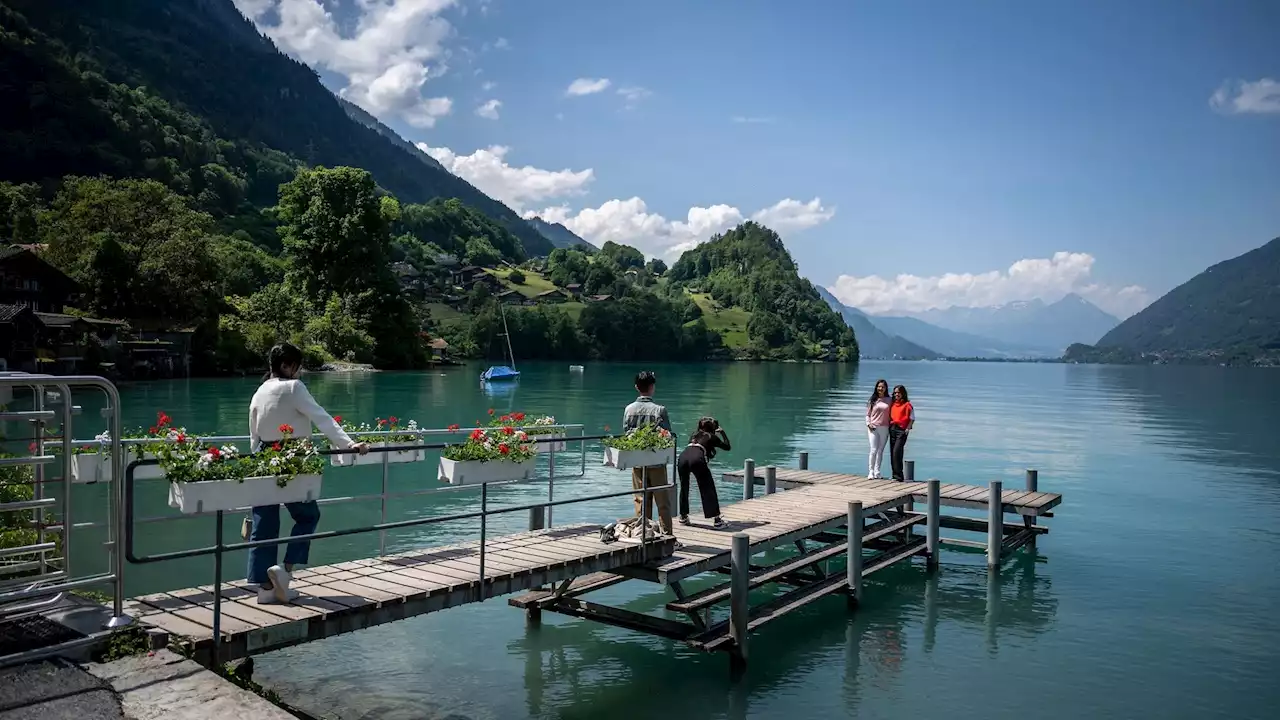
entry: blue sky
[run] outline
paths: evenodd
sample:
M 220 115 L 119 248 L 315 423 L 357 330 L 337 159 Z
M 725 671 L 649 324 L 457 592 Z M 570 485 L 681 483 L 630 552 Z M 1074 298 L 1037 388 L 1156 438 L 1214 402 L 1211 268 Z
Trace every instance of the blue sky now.
M 549 215 L 592 241 L 617 240 L 665 258 L 744 218 L 758 217 L 779 231 L 805 274 L 851 304 L 882 313 L 949 305 L 983 305 L 1076 292 L 1124 316 L 1207 267 L 1280 235 L 1280 2 L 1252 2 L 825 2 L 437 0 L 235 0 L 282 49 L 315 67 L 329 87 L 361 105 L 482 189 L 522 212 Z

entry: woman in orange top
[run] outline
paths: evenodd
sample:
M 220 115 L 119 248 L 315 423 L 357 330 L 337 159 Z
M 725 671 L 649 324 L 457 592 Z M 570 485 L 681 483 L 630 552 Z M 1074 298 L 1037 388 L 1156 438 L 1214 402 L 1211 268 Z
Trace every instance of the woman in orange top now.
M 905 478 L 903 467 L 905 447 L 909 433 L 915 422 L 914 408 L 908 397 L 907 389 L 902 384 L 894 387 L 892 395 L 892 404 L 890 410 L 890 425 L 889 432 L 892 478 L 902 482 Z

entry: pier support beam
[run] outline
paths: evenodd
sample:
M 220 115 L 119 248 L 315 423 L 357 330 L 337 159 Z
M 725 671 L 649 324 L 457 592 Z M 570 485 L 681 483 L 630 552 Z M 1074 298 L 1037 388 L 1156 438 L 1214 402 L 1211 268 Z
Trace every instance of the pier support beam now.
M 849 591 L 847 596 L 850 604 L 855 606 L 860 602 L 862 593 L 862 571 L 863 567 L 862 558 L 863 536 L 864 521 L 863 516 L 863 506 L 860 500 L 848 503 L 847 518 L 847 582 Z
M 770 465 L 765 467 L 765 493 L 768 495 L 774 494 L 777 488 L 776 471 L 777 470 L 776 466 Z
M 1001 555 L 1003 536 L 1002 481 L 996 480 L 990 483 L 988 503 L 989 507 L 987 553 L 987 564 L 989 569 L 998 569 L 1001 561 Z
M 743 499 L 745 500 L 754 498 L 754 484 L 755 462 L 753 459 L 747 458 L 744 464 L 743 487 Z
M 1026 490 L 1029 492 L 1038 492 L 1038 470 L 1032 469 L 1026 469 Z M 1033 516 L 1024 516 L 1024 526 L 1029 529 L 1036 525 L 1036 518 Z M 1027 543 L 1031 548 L 1035 548 L 1036 544 L 1036 536 L 1032 535 Z
M 799 462 L 798 466 L 800 470 L 807 470 L 809 467 L 809 451 L 803 451 L 799 453 Z
M 749 536 L 745 533 L 736 533 L 732 536 L 731 553 L 730 620 L 730 634 L 734 644 L 731 654 L 731 663 L 733 667 L 740 668 L 746 664 L 748 642 L 750 562 Z
M 940 480 L 930 478 L 927 482 L 927 505 L 926 509 L 927 523 L 926 535 L 927 563 L 928 568 L 935 568 L 939 565 L 940 535 Z

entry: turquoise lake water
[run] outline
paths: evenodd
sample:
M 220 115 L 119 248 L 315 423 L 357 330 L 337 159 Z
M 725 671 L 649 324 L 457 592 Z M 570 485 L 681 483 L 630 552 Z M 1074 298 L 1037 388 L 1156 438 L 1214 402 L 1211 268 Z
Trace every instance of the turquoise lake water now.
M 1040 489 L 1066 495 L 1037 551 L 1023 550 L 991 581 L 982 554 L 945 549 L 936 575 L 918 561 L 874 575 L 856 612 L 835 596 L 772 623 L 752 635 L 747 675 L 733 683 L 725 654 L 703 655 L 677 643 L 547 613 L 537 629 L 501 598 L 259 656 L 256 678 L 305 710 L 341 718 L 910 718 L 1272 718 L 1280 715 L 1280 687 L 1272 676 L 1280 661 L 1280 442 L 1280 374 L 1266 369 L 866 362 L 859 366 L 767 364 L 650 365 L 678 432 L 686 433 L 701 414 L 716 415 L 732 437 L 734 449 L 717 457 L 718 474 L 751 459 L 794 467 L 799 450 L 808 450 L 812 469 L 865 473 L 867 446 L 862 409 L 876 378 L 909 386 L 919 419 L 907 450 L 919 478 L 1022 487 L 1025 468 L 1040 470 Z M 519 385 L 490 396 L 478 387 L 476 366 L 416 374 L 308 375 L 305 380 L 324 407 L 353 420 L 396 414 L 429 427 L 472 424 L 490 409 L 547 413 L 596 433 L 618 427 L 637 365 L 589 363 L 580 375 L 551 363 L 522 365 Z M 255 379 L 143 383 L 123 388 L 126 425 L 148 425 L 160 409 L 194 432 L 244 433 Z M 200 559 L 128 568 L 131 595 L 211 582 L 212 562 Z M 140 552 L 211 545 L 212 521 L 196 519 L 142 526 Z M 459 490 L 390 503 L 389 520 L 478 509 L 479 491 Z M 590 449 L 584 476 L 556 479 L 557 499 L 627 488 L 628 476 L 600 466 L 598 446 Z M 473 539 L 479 524 L 461 521 L 388 533 L 388 552 Z M 630 581 L 590 596 L 634 610 L 656 612 L 672 597 L 660 586 Z M 375 555 L 377 534 L 320 541 L 311 551 L 314 564 Z M 325 496 L 376 493 L 381 469 L 355 468 L 326 473 Z M 629 513 L 630 499 L 556 508 L 555 522 L 600 522 Z M 374 502 L 325 507 L 322 529 L 376 523 L 380 507 Z M 434 460 L 391 468 L 392 490 L 436 486 Z M 492 504 L 518 504 L 546 496 L 546 481 L 491 490 Z M 77 521 L 105 513 L 105 487 L 80 486 L 76 500 Z M 139 488 L 140 515 L 166 514 L 164 484 L 150 483 Z M 79 532 L 78 573 L 101 567 L 102 556 L 82 548 L 100 538 Z M 515 514 L 489 521 L 492 532 L 523 530 L 527 516 Z M 99 429 L 88 397 L 77 437 L 93 436 Z M 577 450 L 557 456 L 561 472 L 579 472 Z M 722 502 L 742 496 L 740 486 L 720 484 Z M 230 557 L 228 573 L 243 573 L 244 558 Z

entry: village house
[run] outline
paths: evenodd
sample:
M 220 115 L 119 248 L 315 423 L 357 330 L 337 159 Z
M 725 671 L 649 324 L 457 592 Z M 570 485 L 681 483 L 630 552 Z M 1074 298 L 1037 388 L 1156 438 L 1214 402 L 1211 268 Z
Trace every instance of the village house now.
M 535 297 L 536 302 L 544 304 L 557 304 L 565 302 L 569 299 L 565 292 L 559 289 L 552 289 L 537 294 Z

